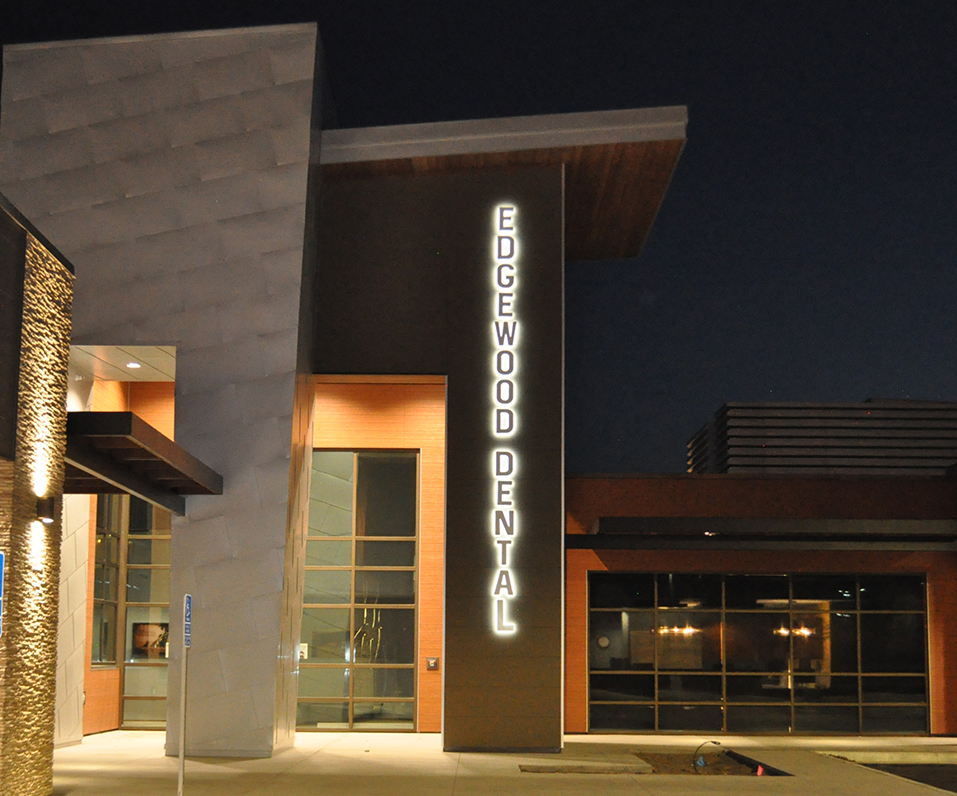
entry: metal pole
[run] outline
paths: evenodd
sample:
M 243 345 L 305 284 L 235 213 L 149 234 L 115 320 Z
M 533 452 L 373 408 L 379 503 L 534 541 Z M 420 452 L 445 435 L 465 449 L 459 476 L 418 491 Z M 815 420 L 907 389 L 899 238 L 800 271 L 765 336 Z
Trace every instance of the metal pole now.
M 183 661 L 180 688 L 178 778 L 178 785 L 177 796 L 183 796 L 185 765 L 186 710 L 188 658 L 190 643 L 191 617 L 191 596 L 187 594 L 184 598 L 184 634 Z

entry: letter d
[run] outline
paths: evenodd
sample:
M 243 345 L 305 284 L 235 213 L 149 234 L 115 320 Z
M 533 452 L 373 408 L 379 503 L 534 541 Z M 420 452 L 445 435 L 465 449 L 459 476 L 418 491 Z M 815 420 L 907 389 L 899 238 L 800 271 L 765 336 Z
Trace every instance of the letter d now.
M 495 451 L 495 476 L 507 476 L 513 473 L 514 462 L 512 453 L 508 451 Z
M 508 409 L 496 409 L 496 433 L 501 434 L 511 433 L 514 428 L 514 415 L 512 411 Z

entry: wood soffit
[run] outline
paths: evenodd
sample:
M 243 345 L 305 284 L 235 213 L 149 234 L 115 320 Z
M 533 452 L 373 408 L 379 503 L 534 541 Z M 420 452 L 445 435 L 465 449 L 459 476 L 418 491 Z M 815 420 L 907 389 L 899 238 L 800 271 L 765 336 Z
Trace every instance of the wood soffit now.
M 565 166 L 565 261 L 581 261 L 633 257 L 640 253 L 648 236 L 684 146 L 684 124 L 678 124 L 661 130 L 666 139 L 605 141 L 505 150 L 421 154 L 322 163 L 323 179 L 341 179 L 495 169 Z

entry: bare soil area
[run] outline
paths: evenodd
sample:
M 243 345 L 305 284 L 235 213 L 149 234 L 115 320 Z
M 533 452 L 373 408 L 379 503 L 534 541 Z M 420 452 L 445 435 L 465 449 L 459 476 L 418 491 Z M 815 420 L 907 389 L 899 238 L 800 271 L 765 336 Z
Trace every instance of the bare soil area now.
M 637 753 L 638 757 L 651 765 L 655 774 L 687 774 L 752 776 L 756 773 L 751 767 L 734 759 L 725 752 L 708 752 L 695 758 L 691 753 Z M 704 765 L 699 764 L 696 771 L 694 760 L 703 758 Z

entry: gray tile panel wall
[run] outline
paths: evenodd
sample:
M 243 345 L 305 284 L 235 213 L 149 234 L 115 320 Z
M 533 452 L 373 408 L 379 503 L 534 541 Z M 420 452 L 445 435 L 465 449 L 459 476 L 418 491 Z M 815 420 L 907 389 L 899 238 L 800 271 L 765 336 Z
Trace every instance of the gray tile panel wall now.
M 73 341 L 80 344 L 163 344 L 177 347 L 176 441 L 225 476 L 224 496 L 189 498 L 187 517 L 173 521 L 172 633 L 181 638 L 181 594 L 194 594 L 193 645 L 190 660 L 187 745 L 191 753 L 264 756 L 292 742 L 295 715 L 277 695 L 289 690 L 277 674 L 280 658 L 289 655 L 299 632 L 281 632 L 280 623 L 292 621 L 284 589 L 295 583 L 296 556 L 286 556 L 290 461 L 293 425 L 305 213 L 317 39 L 315 25 L 290 26 L 5 48 L 0 118 L 0 188 L 77 266 Z M 174 645 L 170 681 L 168 748 L 177 749 L 180 653 Z

